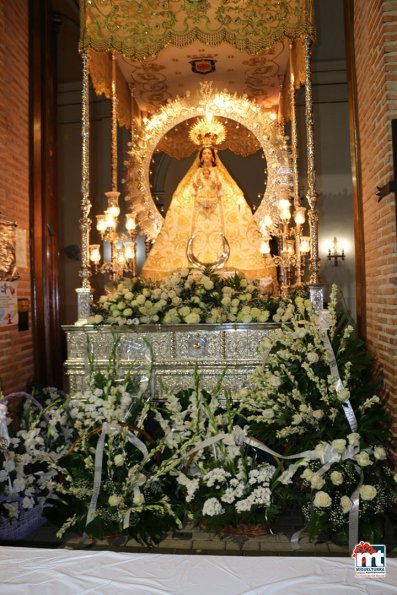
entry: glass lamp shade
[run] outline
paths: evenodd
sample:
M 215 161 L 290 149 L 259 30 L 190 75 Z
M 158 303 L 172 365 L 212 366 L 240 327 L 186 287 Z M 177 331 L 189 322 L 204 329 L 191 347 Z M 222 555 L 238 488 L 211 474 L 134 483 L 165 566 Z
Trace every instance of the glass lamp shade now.
M 285 198 L 281 198 L 278 202 L 278 207 L 280 212 L 282 212 L 290 209 L 290 202 L 289 200 Z
M 290 220 L 291 216 L 291 214 L 289 208 L 285 209 L 283 209 L 280 213 L 280 217 L 281 221 L 286 222 Z
M 266 214 L 264 218 L 264 225 L 267 227 L 271 227 L 273 225 L 273 221 L 270 215 L 268 214 Z
M 110 213 L 113 217 L 117 218 L 118 217 L 120 213 L 120 209 L 118 203 L 118 201 L 120 193 L 116 191 L 109 191 L 111 192 L 106 192 L 105 195 L 108 201 L 108 208 L 106 212 Z
M 263 240 L 261 243 L 260 247 L 260 251 L 263 256 L 270 254 L 270 250 L 269 241 L 267 240 Z
M 301 254 L 308 254 L 310 251 L 310 237 L 308 236 L 302 236 L 300 240 L 300 250 Z
M 293 255 L 294 253 L 294 240 L 287 240 L 286 244 L 286 248 L 287 252 L 289 255 Z
M 135 218 L 133 213 L 126 213 L 126 221 L 125 225 L 128 232 L 130 232 L 130 233 L 134 231 L 136 227 Z
M 99 263 L 101 259 L 100 246 L 99 244 L 90 244 L 89 249 L 89 255 L 90 259 L 94 264 L 98 264 Z
M 120 249 L 117 249 L 116 254 L 116 260 L 117 264 L 122 266 L 125 264 L 126 258 L 124 251 L 121 247 Z
M 99 232 L 102 233 L 105 231 L 106 231 L 106 215 L 102 214 L 96 216 L 97 222 L 96 227 Z
M 106 228 L 109 229 L 115 229 L 116 227 L 116 221 L 114 215 L 108 210 L 105 211 L 105 216 Z
M 294 214 L 295 223 L 298 225 L 303 225 L 305 222 L 305 214 L 306 208 L 304 207 L 297 207 Z
M 127 261 L 132 260 L 134 259 L 135 253 L 134 243 L 132 242 L 124 242 L 124 252 L 125 258 Z

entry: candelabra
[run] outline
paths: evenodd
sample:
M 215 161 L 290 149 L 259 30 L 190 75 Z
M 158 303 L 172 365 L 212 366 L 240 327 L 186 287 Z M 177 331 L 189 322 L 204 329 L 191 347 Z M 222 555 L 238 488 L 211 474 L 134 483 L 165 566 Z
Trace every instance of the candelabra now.
M 99 244 L 90 244 L 90 259 L 96 273 L 109 273 L 113 279 L 118 279 L 122 277 L 124 273 L 129 273 L 135 276 L 136 272 L 136 248 L 135 244 L 136 236 L 136 225 L 133 213 L 126 213 L 125 227 L 128 234 L 117 231 L 119 220 L 120 209 L 118 203 L 120 193 L 116 191 L 104 193 L 108 201 L 108 207 L 103 213 L 96 216 L 97 222 L 96 227 L 100 235 L 102 240 L 110 244 L 110 261 L 101 263 L 101 252 Z
M 295 206 L 293 217 L 295 223 L 294 227 L 290 225 L 291 217 L 291 205 L 288 185 L 281 184 L 278 193 L 279 199 L 277 204 L 279 219 L 275 224 L 270 215 L 266 215 L 261 227 L 263 239 L 261 246 L 261 253 L 265 256 L 270 255 L 270 248 L 269 241 L 272 233 L 277 236 L 278 240 L 279 254 L 272 256 L 274 264 L 280 267 L 280 279 L 281 293 L 282 297 L 287 297 L 289 291 L 292 285 L 301 286 L 303 281 L 305 264 L 305 257 L 310 253 L 310 237 L 301 235 L 305 221 L 305 207 Z

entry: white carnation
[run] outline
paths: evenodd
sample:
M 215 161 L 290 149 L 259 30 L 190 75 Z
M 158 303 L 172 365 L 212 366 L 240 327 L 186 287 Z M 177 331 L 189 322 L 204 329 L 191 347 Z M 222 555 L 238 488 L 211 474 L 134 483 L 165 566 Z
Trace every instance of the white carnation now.
M 213 497 L 206 500 L 203 506 L 202 513 L 207 516 L 217 516 L 221 515 L 225 512 L 224 509 L 218 499 Z

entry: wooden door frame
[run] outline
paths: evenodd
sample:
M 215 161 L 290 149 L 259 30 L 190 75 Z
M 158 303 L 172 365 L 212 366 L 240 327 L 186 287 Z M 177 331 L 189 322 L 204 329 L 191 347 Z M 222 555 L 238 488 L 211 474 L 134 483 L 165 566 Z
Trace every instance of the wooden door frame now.
M 56 34 L 50 0 L 29 0 L 29 24 L 30 92 L 30 206 L 31 228 L 30 232 L 32 284 L 32 321 L 35 382 L 40 386 L 54 385 L 62 387 L 62 366 L 61 331 L 59 313 L 58 217 L 57 198 L 57 67 Z

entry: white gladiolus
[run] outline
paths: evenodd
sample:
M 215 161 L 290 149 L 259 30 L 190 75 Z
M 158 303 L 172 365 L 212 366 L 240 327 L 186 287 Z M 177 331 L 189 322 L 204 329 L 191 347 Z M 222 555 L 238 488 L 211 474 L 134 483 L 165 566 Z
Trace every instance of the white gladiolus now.
M 114 462 L 115 466 L 121 466 L 124 464 L 125 458 L 122 454 L 117 454 L 114 458 Z

